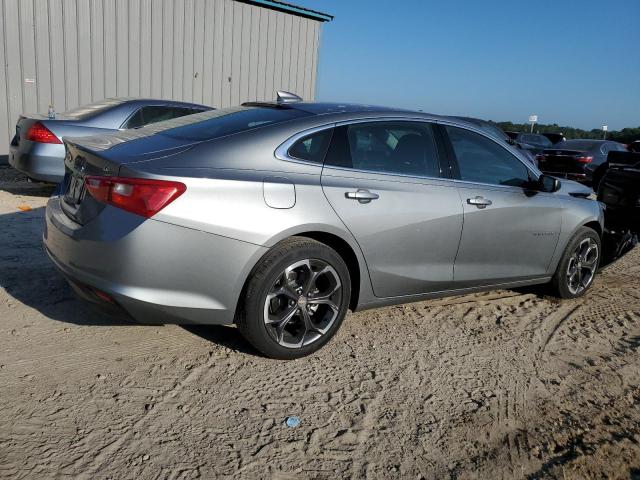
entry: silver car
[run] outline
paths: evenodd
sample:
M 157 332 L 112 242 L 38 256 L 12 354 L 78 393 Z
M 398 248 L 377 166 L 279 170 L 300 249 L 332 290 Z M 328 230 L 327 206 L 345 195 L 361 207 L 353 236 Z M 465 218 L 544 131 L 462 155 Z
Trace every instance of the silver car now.
M 60 193 L 48 201 L 43 242 L 50 257 L 81 296 L 145 323 L 236 324 L 248 341 L 267 356 L 294 359 L 319 349 L 336 333 L 348 309 L 357 310 L 492 289 L 547 283 L 560 298 L 580 297 L 591 286 L 600 261 L 603 212 L 599 203 L 589 198 L 589 189 L 579 184 L 544 176 L 511 145 L 462 120 L 410 111 L 355 105 L 284 102 L 255 103 L 188 116 L 135 130 L 77 140 L 67 139 L 66 176 Z
M 109 133 L 115 130 L 133 128 L 137 128 L 160 121 L 213 109 L 207 106 L 166 100 L 154 99 L 112 98 L 59 114 L 52 111 L 51 115 L 25 114 L 20 116 L 16 125 L 16 132 L 10 144 L 9 161 L 10 165 L 34 180 L 53 183 L 59 183 L 64 178 L 64 162 L 65 150 L 62 140 L 64 136 L 81 137 Z

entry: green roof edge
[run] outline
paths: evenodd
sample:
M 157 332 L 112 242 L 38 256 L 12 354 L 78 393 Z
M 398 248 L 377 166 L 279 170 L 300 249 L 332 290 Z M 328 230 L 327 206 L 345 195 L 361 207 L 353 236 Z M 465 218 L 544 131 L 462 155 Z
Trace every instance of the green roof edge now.
M 298 15 L 323 22 L 328 22 L 333 20 L 334 16 L 324 13 L 298 6 L 276 0 L 239 0 L 248 3 L 260 6 Z

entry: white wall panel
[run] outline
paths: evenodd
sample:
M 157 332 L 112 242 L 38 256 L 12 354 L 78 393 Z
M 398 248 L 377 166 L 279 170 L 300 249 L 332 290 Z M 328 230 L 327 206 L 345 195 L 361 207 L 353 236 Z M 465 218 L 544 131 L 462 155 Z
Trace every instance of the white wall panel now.
M 235 0 L 0 0 L 0 149 L 0 155 L 6 154 L 20 113 L 46 112 L 50 103 L 59 112 L 108 97 L 158 97 L 206 103 L 220 108 L 252 100 L 272 100 L 279 89 L 292 91 L 308 99 L 314 99 L 318 40 L 320 21 Z

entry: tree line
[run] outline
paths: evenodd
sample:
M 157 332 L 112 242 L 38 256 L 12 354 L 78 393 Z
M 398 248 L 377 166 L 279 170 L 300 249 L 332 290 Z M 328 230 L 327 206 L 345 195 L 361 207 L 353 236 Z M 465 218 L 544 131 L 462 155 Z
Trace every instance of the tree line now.
M 534 124 L 534 133 L 562 133 L 568 139 L 603 139 L 603 131 L 599 129 L 585 130 L 567 126 L 560 126 L 556 124 Z M 607 139 L 627 144 L 640 139 L 640 127 L 634 128 L 627 128 L 617 131 L 609 131 L 605 134 Z M 529 124 L 523 123 L 501 122 L 492 122 L 504 131 L 525 132 L 529 132 L 531 128 Z

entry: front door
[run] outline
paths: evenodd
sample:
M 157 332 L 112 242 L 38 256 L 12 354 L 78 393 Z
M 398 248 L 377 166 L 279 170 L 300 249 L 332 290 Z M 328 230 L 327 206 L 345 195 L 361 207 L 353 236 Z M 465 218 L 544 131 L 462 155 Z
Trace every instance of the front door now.
M 486 136 L 461 128 L 449 126 L 445 128 L 452 150 L 454 173 L 458 178 L 459 193 L 464 207 L 464 224 L 458 254 L 455 261 L 454 280 L 458 288 L 545 277 L 558 241 L 561 227 L 561 206 L 554 194 L 540 191 L 534 188 L 535 174 L 519 159 L 505 148 Z
M 453 277 L 453 266 L 462 228 L 462 207 L 455 183 L 442 178 L 433 128 L 429 123 L 404 121 L 375 121 L 367 123 L 356 123 L 336 128 L 324 165 L 321 182 L 325 194 L 335 211 L 357 240 L 365 256 L 375 295 L 381 297 L 416 294 L 450 288 Z

